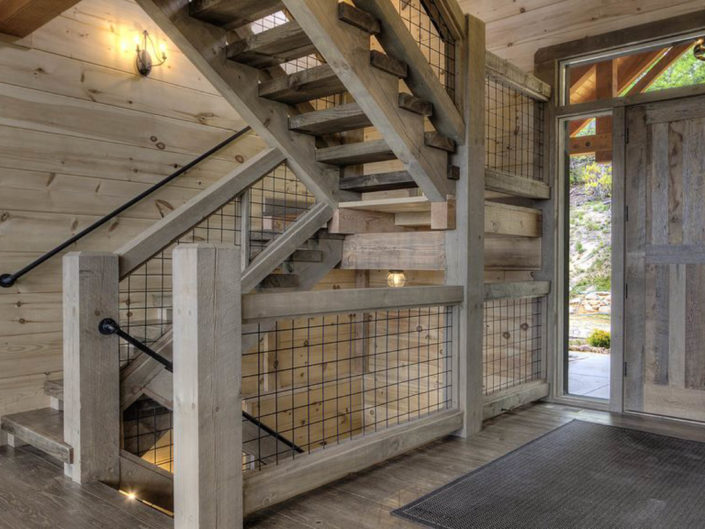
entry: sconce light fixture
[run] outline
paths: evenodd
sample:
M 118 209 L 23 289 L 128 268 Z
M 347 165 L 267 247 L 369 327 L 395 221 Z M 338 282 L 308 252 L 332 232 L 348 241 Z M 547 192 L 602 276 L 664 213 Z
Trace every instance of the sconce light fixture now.
M 695 58 L 702 61 L 705 61 L 705 37 L 700 37 L 696 42 L 693 51 Z
M 158 50 L 149 34 L 145 29 L 141 37 L 136 35 L 135 40 L 137 56 L 136 61 L 137 71 L 144 76 L 148 76 L 154 67 L 160 66 L 166 62 L 167 59 L 165 43 L 161 43 Z M 153 55 L 159 59 L 154 63 Z
M 404 287 L 406 283 L 406 278 L 404 272 L 399 270 L 390 270 L 387 276 L 387 283 L 389 287 L 395 288 Z

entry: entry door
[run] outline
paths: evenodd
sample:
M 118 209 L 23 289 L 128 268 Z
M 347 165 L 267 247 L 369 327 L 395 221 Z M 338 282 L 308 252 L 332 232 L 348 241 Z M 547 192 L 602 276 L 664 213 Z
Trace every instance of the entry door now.
M 705 96 L 631 107 L 627 111 L 625 243 L 626 247 L 625 352 L 625 409 L 635 411 L 705 422 Z

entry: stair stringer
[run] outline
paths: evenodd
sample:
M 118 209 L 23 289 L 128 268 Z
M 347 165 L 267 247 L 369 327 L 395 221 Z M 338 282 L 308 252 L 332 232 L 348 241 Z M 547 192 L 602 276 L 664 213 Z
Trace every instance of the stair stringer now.
M 397 78 L 372 66 L 370 62 L 370 35 L 364 31 L 338 20 L 338 3 L 330 0 L 282 0 L 287 8 L 343 83 L 370 121 L 380 132 L 391 149 L 428 198 L 432 201 L 443 201 L 454 192 L 453 182 L 447 179 L 447 156 L 444 152 L 428 147 L 425 143 L 423 120 L 421 116 L 399 108 L 398 103 L 399 86 Z
M 226 46 L 233 33 L 227 30 L 198 20 L 189 16 L 189 0 L 137 0 L 137 2 L 198 69 L 214 86 L 252 128 L 269 145 L 278 148 L 286 157 L 291 168 L 318 200 L 334 208 L 338 201 L 349 199 L 353 194 L 340 191 L 338 187 L 338 170 L 315 160 L 315 139 L 309 136 L 292 132 L 288 127 L 288 116 L 293 107 L 258 97 L 258 80 L 260 76 L 260 70 L 228 60 Z

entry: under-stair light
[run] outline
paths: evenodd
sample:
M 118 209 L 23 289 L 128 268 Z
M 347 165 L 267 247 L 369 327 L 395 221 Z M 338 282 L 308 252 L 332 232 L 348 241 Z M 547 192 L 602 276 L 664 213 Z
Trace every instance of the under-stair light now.
M 144 76 L 148 76 L 151 72 L 153 68 L 163 65 L 167 59 L 165 42 L 160 43 L 159 48 L 156 47 L 149 33 L 145 30 L 140 38 L 140 35 L 135 36 L 136 54 L 137 52 L 136 64 L 138 72 Z M 158 62 L 154 62 L 152 55 L 159 58 Z M 150 46 L 152 52 L 150 54 Z
M 389 287 L 395 288 L 404 287 L 406 283 L 406 277 L 403 271 L 397 270 L 390 270 L 387 276 L 387 283 Z
M 693 53 L 696 59 L 703 61 L 705 61 L 705 37 L 702 37 L 697 40 L 693 49 Z

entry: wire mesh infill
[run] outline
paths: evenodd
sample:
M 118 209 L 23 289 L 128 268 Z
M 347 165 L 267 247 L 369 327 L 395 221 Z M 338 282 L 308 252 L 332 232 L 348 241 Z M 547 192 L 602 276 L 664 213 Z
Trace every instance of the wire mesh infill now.
M 270 326 L 260 325 L 252 337 L 258 344 L 243 355 L 243 389 L 245 410 L 307 453 L 412 420 L 451 407 L 451 310 L 444 307 L 423 308 L 341 315 L 280 321 Z M 298 455 L 289 445 L 275 442 L 265 430 L 255 430 L 243 436 L 245 445 L 251 447 L 247 468 L 260 468 L 264 464 L 275 464 Z

